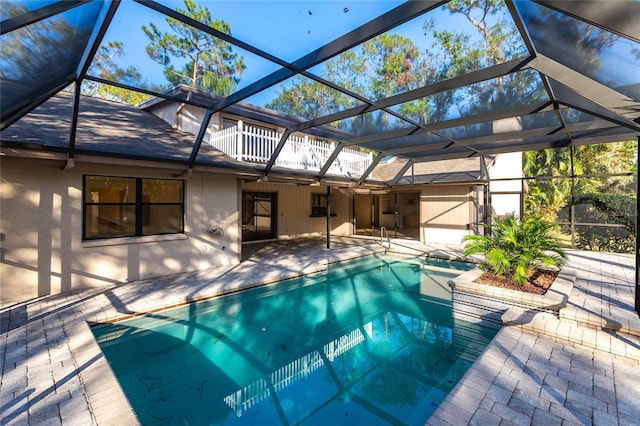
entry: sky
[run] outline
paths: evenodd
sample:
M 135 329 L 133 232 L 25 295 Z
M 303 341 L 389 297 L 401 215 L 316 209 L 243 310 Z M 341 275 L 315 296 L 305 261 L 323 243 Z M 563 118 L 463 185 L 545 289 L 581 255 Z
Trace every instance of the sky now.
M 241 1 L 206 1 L 201 3 L 207 6 L 215 18 L 229 22 L 233 36 L 262 50 L 286 61 L 293 61 L 343 34 L 347 30 L 358 26 L 398 5 L 399 1 Z M 149 59 L 143 49 L 149 40 L 140 28 L 153 22 L 162 30 L 168 28 L 163 15 L 131 1 L 123 1 L 105 37 L 105 41 L 123 41 L 127 57 L 122 63 L 126 65 L 138 65 L 150 82 L 163 81 L 162 67 Z M 243 78 L 248 83 L 256 80 L 281 67 L 234 46 L 234 50 L 243 56 L 247 65 Z M 173 8 L 182 6 L 182 1 L 161 1 L 161 3 Z
M 398 6 L 402 1 L 394 0 L 372 1 L 321 0 L 309 1 L 226 1 L 208 0 L 201 3 L 211 11 L 214 18 L 226 21 L 230 25 L 232 36 L 286 61 L 292 62 L 348 32 Z M 103 41 L 123 41 L 126 56 L 119 61 L 119 65 L 124 67 L 134 65 L 140 69 L 145 79 L 151 84 L 155 83 L 166 84 L 162 66 L 152 61 L 144 51 L 149 40 L 140 28 L 152 22 L 162 31 L 168 28 L 163 15 L 129 0 L 125 0 L 121 4 Z M 238 85 L 239 89 L 277 70 L 280 66 L 234 46 L 234 52 L 244 57 L 246 68 Z M 432 42 L 425 34 L 423 27 L 427 16 L 421 16 L 393 30 L 411 38 L 420 49 L 427 49 Z M 457 30 L 468 24 L 464 18 L 453 17 L 447 12 L 437 11 L 428 15 L 435 16 L 440 29 L 450 28 Z M 271 100 L 279 85 L 262 94 L 251 97 L 250 102 L 262 106 Z M 159 2 L 172 8 L 183 8 L 183 1 L 165 0 Z
M 228 22 L 234 37 L 286 61 L 292 62 L 346 33 L 401 4 L 401 0 L 313 0 L 309 1 L 289 0 L 272 1 L 266 0 L 205 0 L 199 2 L 210 10 L 214 18 Z M 163 72 L 163 67 L 150 59 L 144 50 L 150 39 L 141 30 L 142 26 L 153 22 L 162 32 L 168 29 L 165 16 L 130 0 L 123 0 L 103 41 L 119 41 L 124 43 L 125 57 L 118 60 L 119 65 L 125 67 L 133 65 L 139 69 L 149 84 L 167 85 Z M 463 16 L 454 16 L 441 8 L 406 23 L 391 31 L 408 37 L 422 50 L 430 49 L 434 39 L 422 29 L 426 19 L 433 19 L 438 30 L 464 31 L 477 39 L 477 33 Z M 621 85 L 638 83 L 637 74 L 629 70 L 630 57 L 628 53 L 633 43 L 623 39 L 613 48 L 604 50 L 602 54 L 605 65 L 596 78 L 605 83 L 613 81 Z M 243 57 L 246 67 L 237 88 L 241 88 L 279 69 L 279 65 L 234 46 L 234 52 Z M 278 85 L 250 99 L 251 103 L 262 106 L 274 98 L 280 86 Z M 183 0 L 160 0 L 159 3 L 175 9 L 184 7 Z M 532 13 L 536 13 L 538 6 L 531 5 L 523 9 L 534 8 Z M 561 32 L 555 38 L 558 43 L 562 42 Z M 311 70 L 320 75 L 319 66 Z M 569 56 L 571 51 L 563 50 Z

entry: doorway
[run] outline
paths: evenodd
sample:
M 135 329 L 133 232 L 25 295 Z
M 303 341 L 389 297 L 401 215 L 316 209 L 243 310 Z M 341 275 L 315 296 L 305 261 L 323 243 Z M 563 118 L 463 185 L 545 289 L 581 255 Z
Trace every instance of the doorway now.
M 379 195 L 369 194 L 354 194 L 353 203 L 353 208 L 354 216 L 353 220 L 354 226 L 354 233 L 357 235 L 361 235 L 376 236 L 376 228 L 378 231 L 377 235 L 379 236 L 379 209 L 376 208 L 380 201 Z
M 353 201 L 353 212 L 354 234 L 380 237 L 381 227 L 386 228 L 388 235 L 393 238 L 420 239 L 420 192 L 408 192 L 406 193 L 376 194 L 354 194 Z
M 276 238 L 277 198 L 277 193 L 255 192 L 242 192 L 242 242 L 264 240 Z

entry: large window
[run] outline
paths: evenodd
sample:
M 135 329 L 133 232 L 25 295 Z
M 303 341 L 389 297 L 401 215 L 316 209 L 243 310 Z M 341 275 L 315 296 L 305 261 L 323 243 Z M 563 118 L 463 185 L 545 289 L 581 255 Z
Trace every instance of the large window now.
M 182 233 L 184 229 L 184 181 L 177 180 L 97 176 L 84 176 L 83 204 L 84 230 L 82 239 L 95 239 L 138 236 L 175 233 Z

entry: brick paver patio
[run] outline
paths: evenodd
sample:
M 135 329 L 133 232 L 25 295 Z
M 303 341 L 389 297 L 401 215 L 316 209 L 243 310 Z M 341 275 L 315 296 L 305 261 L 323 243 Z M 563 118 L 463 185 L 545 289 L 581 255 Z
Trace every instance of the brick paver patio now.
M 571 251 L 570 264 L 577 272 L 578 278 L 567 306 L 557 319 L 547 314 L 510 316 L 519 320 L 501 330 L 427 423 L 434 425 L 445 424 L 636 424 L 640 416 L 640 320 L 633 310 L 634 258 L 630 256 Z M 89 324 L 131 316 L 323 269 L 326 263 L 382 251 L 376 241 L 356 239 L 334 239 L 330 250 L 325 249 L 323 240 L 283 243 L 254 249 L 255 254 L 240 265 L 39 299 L 1 308 L 0 367 L 2 374 L 0 393 L 0 424 L 136 425 L 137 420 L 90 331 Z M 402 242 L 396 247 L 408 252 L 457 257 L 460 247 L 428 246 Z

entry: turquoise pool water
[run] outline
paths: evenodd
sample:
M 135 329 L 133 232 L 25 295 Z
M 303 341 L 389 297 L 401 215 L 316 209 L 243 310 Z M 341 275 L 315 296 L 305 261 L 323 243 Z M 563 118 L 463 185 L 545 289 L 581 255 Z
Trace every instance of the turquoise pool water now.
M 424 424 L 497 331 L 453 319 L 448 280 L 473 266 L 464 263 L 389 256 L 369 257 L 330 266 L 328 271 L 118 323 L 94 327 L 93 331 L 141 423 L 147 425 L 220 425 L 367 424 Z

